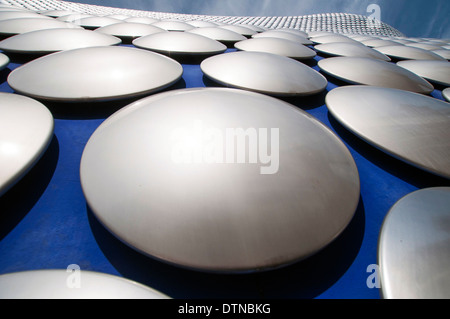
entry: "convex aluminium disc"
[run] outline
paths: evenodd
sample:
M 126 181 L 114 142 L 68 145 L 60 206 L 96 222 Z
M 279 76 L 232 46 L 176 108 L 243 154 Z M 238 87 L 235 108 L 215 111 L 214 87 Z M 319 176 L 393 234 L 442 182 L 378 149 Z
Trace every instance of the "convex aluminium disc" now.
M 81 29 L 66 29 L 55 29 L 39 30 L 16 35 L 0 41 L 0 49 L 6 52 L 30 54 L 46 54 L 66 50 L 89 47 L 100 46 L 106 46 L 117 45 L 121 43 L 121 39 L 109 35 L 101 34 L 92 31 Z
M 149 50 L 167 55 L 171 57 L 198 56 L 204 56 L 213 55 L 225 52 L 227 48 L 223 43 L 201 35 L 187 32 L 179 32 L 173 31 L 171 32 L 157 33 L 142 37 L 137 39 L 132 42 L 135 47 Z
M 154 26 L 164 29 L 168 31 L 177 31 L 181 32 L 190 30 L 194 28 L 196 28 L 195 27 L 187 23 L 181 21 L 177 21 L 163 20 L 164 21 L 159 21 L 152 24 Z
M 236 42 L 246 40 L 246 37 L 236 32 L 222 28 L 216 27 L 200 27 L 187 31 L 187 32 L 201 35 L 218 41 L 228 46 L 233 46 Z
M 2 70 L 9 64 L 10 60 L 8 56 L 2 53 L 0 53 L 0 70 Z
M 214 81 L 223 85 L 267 94 L 277 96 L 303 96 L 315 94 L 323 91 L 326 87 L 328 83 L 325 77 L 318 72 L 302 63 L 287 57 L 269 53 L 239 51 L 218 55 L 204 60 L 200 65 L 202 72 L 208 77 Z
M 316 37 L 312 37 L 310 40 L 314 43 L 318 44 L 333 43 L 343 43 L 341 42 L 348 43 L 353 43 L 359 45 L 364 45 L 359 42 L 348 37 L 343 35 L 339 35 L 335 34 L 337 35 L 329 35 Z
M 59 21 L 49 17 L 44 19 L 36 18 L 25 18 L 6 20 L 0 21 L 0 35 L 5 36 L 10 36 L 27 32 L 46 29 L 69 28 L 82 28 L 71 23 Z
M 433 187 L 415 191 L 403 197 L 390 209 L 382 225 L 378 246 L 378 256 L 382 297 L 389 299 L 450 299 L 450 247 L 448 243 L 450 239 L 450 230 L 447 226 L 450 214 L 450 187 Z
M 440 56 L 446 60 L 450 60 L 450 50 L 446 49 L 441 49 L 437 50 L 433 50 L 432 52 Z
M 442 95 L 444 98 L 446 100 L 450 102 L 450 88 L 447 88 L 442 91 Z
M 298 60 L 306 60 L 314 58 L 316 55 L 315 51 L 302 44 L 293 41 L 280 38 L 262 37 L 264 38 L 254 38 L 245 40 L 238 42 L 234 45 L 238 50 L 254 52 L 263 52 L 275 54 L 292 58 Z
M 34 12 L 28 11 L 15 11 L 1 12 L 0 10 L 0 21 L 15 19 L 23 18 L 27 18 L 44 19 L 51 20 L 51 18 Z
M 94 31 L 97 32 L 110 35 L 115 36 L 119 38 L 126 43 L 131 43 L 131 41 L 137 38 L 160 32 L 168 32 L 167 30 L 151 25 L 141 24 L 143 23 L 124 22 L 120 22 L 122 23 L 117 23 L 99 28 Z
M 8 78 L 9 85 L 18 92 L 36 98 L 46 100 L 74 102 L 103 101 L 140 96 L 158 91 L 171 85 L 179 80 L 183 71 L 182 66 L 174 60 L 162 55 L 149 51 L 126 47 L 114 46 L 105 46 L 70 50 L 54 53 L 34 60 L 12 71 Z
M 437 54 L 431 51 L 419 48 L 411 47 L 403 45 L 397 45 L 393 46 L 389 46 L 377 47 L 376 50 L 388 56 L 392 59 L 403 60 L 445 60 L 444 58 Z
M 392 40 L 374 39 L 372 40 L 362 41 L 361 43 L 365 45 L 366 46 L 373 48 L 377 48 L 387 46 L 403 46 L 403 44 L 396 42 Z
M 84 28 L 91 30 L 92 30 L 109 25 L 122 22 L 122 20 L 107 17 L 103 16 L 92 16 L 94 17 L 90 17 L 82 18 L 78 20 L 74 20 L 73 23 L 79 25 Z
M 128 22 L 137 23 L 152 24 L 157 22 L 161 20 L 159 20 L 154 18 L 146 17 L 131 17 L 124 20 L 124 21 Z
M 344 230 L 354 215 L 359 199 L 359 180 L 357 168 L 349 151 L 332 131 L 305 112 L 281 100 L 257 93 L 227 88 L 196 88 L 170 91 L 142 99 L 118 111 L 101 124 L 90 138 L 83 152 L 80 168 L 81 184 L 88 204 L 101 223 L 119 239 L 141 253 L 172 264 L 191 269 L 215 272 L 249 272 L 267 270 L 283 266 L 308 257 L 326 246 Z
M 313 43 L 308 39 L 300 35 L 294 34 L 291 32 L 283 31 L 269 30 L 264 32 L 255 34 L 251 37 L 254 38 L 279 38 L 293 41 L 294 42 L 305 45 L 310 45 Z
M 113 275 L 97 272 L 84 270 L 80 270 L 77 264 L 67 270 L 59 269 L 33 270 L 10 273 L 0 275 L 0 299 L 171 299 L 168 296 L 152 288 L 131 280 Z
M 348 57 L 334 57 L 332 58 L 323 59 L 318 62 L 319 68 L 324 72 L 340 80 L 353 84 L 361 84 L 375 86 L 395 88 L 419 93 L 428 94 L 432 92 L 434 88 L 428 81 L 413 73 L 392 63 L 370 58 Z
M 228 30 L 233 31 L 247 37 L 247 38 L 252 36 L 256 34 L 258 34 L 258 32 L 248 27 L 240 25 L 221 25 L 217 27 L 223 28 Z
M 10 93 L 0 93 L 0 196 L 2 195 L 21 179 L 36 163 L 47 148 L 53 135 L 53 130 L 54 124 L 53 117 L 49 110 L 42 104 L 30 98 Z
M 397 89 L 363 86 L 350 86 L 333 89 L 326 95 L 326 104 L 331 114 L 345 127 L 365 141 L 379 149 L 401 160 L 421 169 L 446 178 L 450 178 L 450 111 L 450 104 L 441 100 L 432 97 Z
M 429 60 L 409 60 L 405 61 L 400 61 L 396 64 L 424 78 L 430 82 L 436 84 L 448 87 L 450 86 L 450 62 L 445 61 Z
M 381 60 L 386 61 L 391 61 L 391 59 L 385 55 L 380 52 L 368 47 L 363 46 L 359 44 L 350 43 L 346 42 L 337 42 L 333 43 L 329 43 L 316 45 L 314 49 L 320 53 L 332 56 L 355 57 L 359 57 L 372 58 Z

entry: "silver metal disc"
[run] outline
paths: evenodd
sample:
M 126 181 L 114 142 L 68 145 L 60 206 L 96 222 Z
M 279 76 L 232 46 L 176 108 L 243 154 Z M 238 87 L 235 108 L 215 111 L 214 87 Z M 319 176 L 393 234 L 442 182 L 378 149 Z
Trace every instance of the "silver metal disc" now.
M 167 87 L 179 80 L 183 71 L 182 66 L 174 60 L 159 54 L 144 50 L 133 48 L 113 46 L 105 46 L 71 50 L 54 53 L 32 61 L 12 71 L 8 78 L 9 85 L 16 91 L 26 95 L 40 99 L 59 101 L 77 101 L 81 102 L 109 100 L 139 96 L 155 92 Z
M 36 270 L 11 273 L 0 275 L 0 299 L 171 299 L 167 295 L 134 281 L 108 274 L 84 270 L 75 269 L 73 270 L 52 269 L 46 270 Z
M 168 31 L 187 31 L 192 29 L 195 28 L 195 27 L 187 23 L 180 21 L 159 21 L 152 24 L 154 26 L 164 29 Z
M 148 24 L 152 24 L 157 22 L 161 20 L 159 20 L 154 18 L 146 17 L 133 17 L 125 19 L 126 22 L 141 23 Z
M 336 35 L 338 34 L 334 35 L 329 35 L 316 37 L 312 37 L 310 40 L 314 43 L 318 44 L 335 43 L 343 43 L 341 42 L 348 43 L 353 43 L 359 45 L 363 45 L 358 41 L 354 40 L 346 36 L 342 35 Z
M 81 29 L 69 29 L 47 29 L 28 32 L 10 37 L 4 40 L 0 41 L 0 49 L 6 52 L 33 54 L 46 54 L 64 50 L 98 46 L 107 46 L 120 44 L 122 41 L 118 38 L 109 35 L 101 34 L 92 31 Z
M 57 20 L 67 22 L 71 22 L 85 18 L 92 17 L 93 17 L 93 15 L 77 13 L 72 13 L 74 14 L 68 14 L 70 15 L 62 16 L 55 19 Z
M 191 25 L 197 28 L 213 27 L 217 27 L 218 26 L 215 22 L 207 21 L 195 20 L 191 20 L 193 21 L 186 21 L 186 23 Z
M 142 37 L 137 39 L 132 42 L 136 47 L 153 51 L 171 56 L 178 56 L 213 55 L 225 52 L 227 48 L 226 46 L 218 41 L 212 39 L 201 35 L 187 32 L 180 32 L 172 31 L 170 32 L 158 33 Z
M 429 60 L 410 60 L 406 61 L 400 61 L 396 64 L 424 78 L 432 83 L 449 87 L 450 85 L 450 62 L 445 61 Z
M 429 94 L 435 89 L 428 81 L 413 73 L 392 63 L 375 59 L 354 57 L 334 57 L 325 59 L 319 61 L 318 65 L 322 71 L 334 77 L 352 84 L 360 84 L 400 89 L 420 93 Z
M 263 38 L 254 38 L 245 40 L 235 43 L 234 47 L 242 51 L 261 52 L 265 52 L 279 55 L 288 57 L 299 60 L 305 60 L 314 58 L 316 55 L 315 51 L 297 42 L 292 41 L 281 38 L 261 37 Z
M 2 53 L 0 53 L 0 70 L 2 70 L 9 64 L 10 60 L 8 56 Z
M 309 37 L 307 32 L 302 31 L 297 29 L 281 28 L 279 29 L 271 29 L 271 31 L 280 32 L 286 32 L 301 36 L 307 38 Z
M 444 60 L 444 58 L 431 51 L 425 50 L 420 48 L 416 48 L 403 45 L 397 45 L 395 46 L 388 46 L 378 47 L 375 49 L 391 58 L 402 60 Z
M 447 226 L 450 215 L 450 187 L 433 187 L 412 192 L 401 199 L 394 205 L 388 213 L 382 225 L 378 247 L 378 255 L 380 270 L 382 296 L 387 299 L 450 299 L 450 247 L 448 243 L 450 239 L 450 231 Z
M 437 50 L 433 50 L 432 52 L 438 55 L 447 60 L 450 60 L 450 50 L 446 49 L 441 49 Z
M 258 34 L 258 32 L 251 29 L 247 27 L 238 25 L 220 25 L 219 28 L 223 28 L 228 30 L 233 31 L 247 37 L 251 37 L 253 35 Z
M 95 29 L 109 25 L 122 22 L 122 20 L 107 17 L 93 16 L 95 17 L 91 17 L 83 18 L 78 20 L 74 20 L 73 23 L 79 25 L 84 28 L 91 29 Z
M 334 240 L 346 227 L 354 215 L 359 199 L 359 180 L 357 168 L 349 151 L 332 131 L 302 110 L 278 99 L 247 91 L 224 88 L 197 88 L 172 91 L 154 95 L 136 102 L 120 110 L 101 124 L 88 141 L 82 156 L 80 170 L 81 184 L 88 203 L 101 223 L 118 238 L 141 253 L 172 264 L 197 270 L 219 272 L 246 272 L 266 270 L 286 265 L 310 256 Z M 269 159 L 264 154 L 268 146 L 272 151 Z
M 51 20 L 51 18 L 34 12 L 28 11 L 10 11 L 6 12 L 0 12 L 0 21 L 23 18 L 29 18 L 42 19 Z
M 373 48 L 377 48 L 387 46 L 403 46 L 403 44 L 390 40 L 374 39 L 372 40 L 362 41 L 361 43 L 369 47 Z
M 407 44 L 407 46 L 421 48 L 427 50 L 436 50 L 441 49 L 441 46 L 437 45 L 430 44 L 424 43 L 413 43 L 411 44 Z
M 372 58 L 381 60 L 386 61 L 391 61 L 391 59 L 385 55 L 380 52 L 370 48 L 357 44 L 345 42 L 336 42 L 334 43 L 330 43 L 315 45 L 314 49 L 321 53 L 323 53 L 332 56 L 357 57 L 361 57 Z
M 135 39 L 144 36 L 161 32 L 168 32 L 167 30 L 157 27 L 153 25 L 149 25 L 140 23 L 126 22 L 118 23 L 98 28 L 94 31 L 97 32 L 110 35 L 115 36 L 123 40 L 123 41 L 130 42 Z
M 47 10 L 43 11 L 37 12 L 42 15 L 51 17 L 56 18 L 63 16 L 67 16 L 68 15 L 73 14 L 76 12 L 65 10 Z
M 42 104 L 30 98 L 10 93 L 0 93 L 0 196 L 2 195 L 22 178 L 28 171 L 38 160 L 47 148 L 53 135 L 53 117 L 49 110 Z
M 264 32 L 253 35 L 252 38 L 279 38 L 293 41 L 294 42 L 305 45 L 311 45 L 313 41 L 311 41 L 305 37 L 299 35 L 284 31 L 283 32 L 274 30 L 269 30 Z
M 200 65 L 202 71 L 206 76 L 219 83 L 226 86 L 254 91 L 261 93 L 277 96 L 303 96 L 315 94 L 324 90 L 328 83 L 325 77 L 318 72 L 302 63 L 286 57 L 269 53 L 239 51 L 218 55 L 204 60 Z
M 201 27 L 186 31 L 189 33 L 193 33 L 201 35 L 218 41 L 222 43 L 230 45 L 240 41 L 246 40 L 247 38 L 239 33 L 229 30 L 223 28 L 215 27 Z
M 446 100 L 450 102 L 450 88 L 447 88 L 442 91 L 442 95 L 444 98 Z
M 385 152 L 416 167 L 443 177 L 450 178 L 450 111 L 450 104 L 432 97 L 401 90 L 385 88 L 364 86 L 350 86 L 333 89 L 326 95 L 326 105 L 335 118 L 348 129 L 364 140 Z
M 43 19 L 37 18 L 21 18 L 17 19 L 6 20 L 0 21 L 0 35 L 8 36 L 39 30 L 47 29 L 68 28 L 81 28 L 74 24 L 66 22 L 59 21 L 52 18 Z

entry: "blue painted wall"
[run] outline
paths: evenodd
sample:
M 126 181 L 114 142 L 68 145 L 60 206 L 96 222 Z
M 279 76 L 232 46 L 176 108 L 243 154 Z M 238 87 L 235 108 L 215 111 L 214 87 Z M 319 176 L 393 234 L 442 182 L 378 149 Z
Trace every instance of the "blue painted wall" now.
M 73 0 L 72 2 L 84 3 L 123 8 L 153 11 L 196 14 L 220 15 L 255 16 L 293 16 L 320 13 L 342 12 L 365 15 L 369 15 L 366 8 L 371 4 L 377 4 L 381 10 L 381 20 L 399 30 L 407 36 L 416 37 L 450 38 L 450 24 L 448 18 L 450 14 L 450 0 L 444 0 L 127 0 Z

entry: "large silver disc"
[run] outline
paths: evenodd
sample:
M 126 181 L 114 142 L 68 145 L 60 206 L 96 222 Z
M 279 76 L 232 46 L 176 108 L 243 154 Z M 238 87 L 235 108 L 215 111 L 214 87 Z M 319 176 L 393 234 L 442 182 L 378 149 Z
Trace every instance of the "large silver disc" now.
M 154 95 L 136 102 L 120 110 L 105 121 L 92 135 L 83 152 L 80 169 L 81 183 L 87 202 L 100 222 L 118 238 L 139 252 L 179 266 L 205 271 L 234 272 L 262 271 L 289 264 L 312 255 L 333 241 L 346 227 L 354 215 L 359 199 L 359 180 L 357 168 L 349 151 L 331 130 L 303 111 L 278 99 L 247 91 L 224 88 L 198 88 L 172 91 Z
M 75 265 L 67 270 L 58 269 L 34 270 L 11 273 L 0 275 L 0 299 L 170 299 L 167 295 L 134 281 L 108 274 L 91 271 L 81 270 Z
M 39 30 L 16 35 L 8 38 L 0 42 L 0 49 L 6 52 L 32 54 L 46 54 L 60 51 L 87 47 L 116 45 L 121 43 L 121 39 L 108 35 L 100 34 L 95 32 L 82 29 L 55 29 Z
M 177 62 L 165 56 L 156 53 L 134 48 L 107 46 L 71 50 L 54 53 L 30 62 L 12 71 L 8 78 L 9 85 L 15 90 L 26 95 L 41 99 L 59 101 L 94 101 L 127 98 L 152 93 L 167 87 L 179 80 L 183 71 L 182 66 Z
M 318 65 L 322 71 L 340 80 L 353 84 L 360 84 L 400 89 L 420 93 L 429 94 L 435 89 L 428 81 L 413 73 L 392 63 L 370 58 L 348 57 L 334 57 L 325 59 L 319 61 Z
M 326 95 L 326 105 L 335 118 L 348 129 L 369 143 L 397 158 L 429 172 L 445 177 L 450 179 L 450 104 L 428 96 L 395 89 L 363 86 L 351 86 L 333 89 Z
M 419 190 L 406 195 L 395 204 L 388 213 L 384 221 L 381 229 L 378 247 L 378 257 L 379 261 L 382 296 L 388 299 L 450 299 L 450 293 L 450 232 L 448 224 L 450 216 L 450 187 L 434 187 Z
M 0 93 L 0 196 L 2 195 L 21 179 L 39 159 L 48 146 L 53 135 L 53 117 L 49 110 L 42 104 L 30 98 L 10 93 Z
M 271 95 L 282 96 L 304 96 L 318 93 L 324 90 L 328 83 L 324 76 L 313 69 L 298 61 L 282 56 L 274 54 L 261 52 L 249 52 L 242 51 L 238 52 L 227 53 L 208 58 L 201 63 L 200 68 L 206 76 L 221 84 L 232 87 L 250 90 Z
M 450 86 L 450 62 L 445 61 L 429 60 L 409 60 L 405 61 L 400 61 L 396 64 L 424 78 L 430 82 L 436 84 L 448 87 Z

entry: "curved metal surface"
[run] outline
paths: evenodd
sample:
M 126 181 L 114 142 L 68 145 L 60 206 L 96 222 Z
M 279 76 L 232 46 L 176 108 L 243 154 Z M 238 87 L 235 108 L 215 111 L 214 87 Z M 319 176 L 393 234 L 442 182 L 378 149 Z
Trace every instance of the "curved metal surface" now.
M 435 89 L 428 81 L 411 72 L 392 63 L 375 59 L 354 57 L 334 57 L 332 58 L 323 59 L 318 62 L 319 68 L 324 72 L 334 77 L 352 84 L 360 84 L 400 89 L 420 93 L 429 94 Z
M 404 45 L 400 43 L 392 40 L 377 39 L 373 39 L 373 40 L 362 41 L 361 43 L 369 47 L 373 48 L 377 48 L 387 46 L 402 46 Z
M 410 60 L 406 61 L 400 61 L 396 64 L 418 75 L 435 84 L 441 85 L 446 87 L 450 87 L 450 62 L 445 61 L 429 60 Z
M 195 28 L 195 27 L 187 23 L 180 21 L 167 21 L 163 20 L 154 23 L 151 25 L 164 29 L 168 31 L 187 31 L 192 29 Z
M 236 25 L 220 25 L 219 28 L 223 28 L 240 34 L 247 37 L 250 37 L 256 34 L 258 34 L 258 32 L 250 28 L 244 26 Z
M 286 57 L 269 53 L 240 51 L 218 55 L 204 60 L 200 65 L 201 70 L 206 76 L 219 83 L 224 85 L 258 92 L 278 96 L 300 96 L 316 94 L 324 90 L 328 83 L 324 76 L 302 63 Z
M 264 32 L 253 35 L 252 38 L 263 38 L 267 37 L 272 38 L 279 38 L 293 41 L 294 42 L 305 45 L 311 45 L 312 43 L 313 42 L 308 39 L 300 35 L 294 34 L 292 32 L 288 32 L 284 31 L 283 32 L 274 30 L 269 30 Z
M 30 98 L 10 93 L 0 93 L 0 197 L 21 179 L 38 160 L 47 148 L 53 135 L 53 117 L 49 110 L 42 104 Z
M 381 60 L 389 62 L 391 59 L 385 55 L 380 52 L 370 48 L 357 44 L 346 42 L 336 42 L 332 43 L 320 44 L 314 46 L 314 49 L 321 53 L 326 54 L 332 56 L 355 57 L 359 57 L 372 58 Z
M 432 97 L 396 89 L 362 86 L 349 86 L 334 89 L 326 95 L 326 105 L 335 118 L 348 129 L 364 140 L 385 152 L 401 160 L 426 171 L 450 179 L 450 132 L 449 128 L 450 122 L 450 104 Z
M 134 281 L 113 275 L 91 271 L 75 269 L 68 270 L 58 269 L 34 270 L 11 273 L 0 275 L 0 299 L 170 299 L 167 295 Z
M 201 35 L 187 32 L 180 32 L 170 31 L 172 32 L 158 33 L 142 37 L 137 39 L 132 42 L 136 47 L 153 51 L 171 56 L 193 56 L 197 55 L 201 56 L 206 55 L 213 55 L 225 52 L 227 48 L 226 46 L 218 41 L 212 39 Z
M 440 56 L 446 60 L 450 60 L 450 50 L 446 49 L 438 49 L 440 50 L 436 50 L 430 51 L 438 55 L 439 56 Z
M 10 60 L 8 56 L 2 53 L 0 53 L 0 70 L 2 70 L 9 64 Z
M 236 42 L 246 40 L 247 38 L 239 33 L 229 30 L 223 28 L 215 27 L 199 27 L 186 32 L 198 34 L 212 39 L 213 39 L 230 46 Z
M 261 37 L 263 38 L 254 38 L 241 41 L 238 42 L 234 45 L 238 50 L 256 52 L 263 52 L 275 54 L 292 58 L 298 60 L 306 60 L 314 58 L 316 55 L 315 51 L 297 42 L 295 42 L 281 38 Z
M 380 52 L 394 59 L 403 60 L 444 60 L 444 58 L 431 51 L 426 50 L 403 45 L 396 45 L 394 46 L 386 46 L 375 48 Z
M 23 18 L 31 18 L 40 19 L 51 20 L 51 18 L 31 11 L 10 11 L 4 12 L 6 11 L 1 12 L 0 10 L 0 21 Z
M 95 29 L 109 25 L 123 22 L 121 21 L 123 20 L 106 17 L 96 16 L 92 16 L 94 17 L 89 17 L 78 19 L 73 21 L 73 23 L 79 25 L 84 28 L 89 29 Z
M 382 296 L 387 299 L 450 299 L 450 247 L 448 243 L 450 239 L 450 231 L 448 226 L 450 221 L 450 187 L 434 187 L 415 191 L 401 198 L 389 211 L 384 221 L 381 229 L 378 247 L 378 255 L 380 270 Z
M 407 46 L 421 48 L 427 50 L 436 50 L 441 49 L 441 46 L 437 45 L 435 45 L 427 43 L 410 43 L 412 44 L 407 44 Z
M 81 28 L 73 23 L 59 21 L 52 18 L 43 19 L 39 18 L 20 18 L 18 19 L 13 19 L 0 21 L 0 35 L 6 36 L 10 36 L 23 33 L 28 32 L 46 29 L 69 28 Z
M 68 14 L 70 15 L 62 16 L 55 19 L 57 20 L 67 22 L 71 22 L 85 18 L 92 17 L 93 17 L 93 15 L 87 14 L 78 13 L 74 13 L 72 14 Z
M 110 25 L 98 28 L 93 32 L 97 32 L 110 35 L 115 36 L 121 39 L 126 42 L 130 42 L 135 39 L 144 36 L 156 33 L 163 32 L 168 32 L 167 30 L 151 25 L 141 23 L 125 22 L 120 22 L 122 23 L 117 23 Z
M 172 91 L 154 95 L 136 102 L 120 110 L 101 124 L 88 141 L 83 153 L 80 168 L 81 184 L 88 203 L 95 215 L 106 228 L 131 247 L 144 254 L 169 263 L 195 270 L 218 272 L 249 272 L 266 270 L 286 265 L 310 256 L 334 240 L 346 227 L 352 218 L 359 200 L 359 179 L 357 169 L 350 152 L 332 131 L 302 110 L 275 98 L 247 91 L 223 88 L 197 88 Z M 234 140 L 238 144 L 240 131 L 245 135 L 261 135 L 257 146 L 254 139 L 234 152 Z M 259 147 L 260 160 L 240 158 L 248 151 L 251 159 Z M 271 157 L 262 160 L 264 145 L 271 148 Z
M 148 24 L 152 24 L 160 21 L 159 19 L 147 17 L 132 17 L 125 19 L 126 22 L 141 23 Z
M 10 37 L 4 40 L 0 41 L 0 49 L 6 52 L 33 54 L 45 54 L 65 50 L 89 47 L 118 45 L 122 42 L 120 39 L 112 36 L 101 34 L 92 31 L 81 29 L 69 29 L 51 29 L 32 31 Z
M 450 88 L 447 88 L 442 91 L 442 95 L 444 98 L 446 100 L 450 102 Z
M 53 53 L 30 62 L 12 71 L 8 78 L 9 85 L 16 91 L 26 95 L 40 99 L 59 101 L 80 101 L 78 102 L 109 100 L 139 96 L 155 92 L 167 87 L 179 80 L 183 71 L 182 66 L 174 60 L 159 54 L 134 48 L 111 46 L 78 49 Z
M 320 36 L 312 37 L 309 39 L 314 43 L 318 44 L 335 43 L 343 43 L 341 42 L 348 43 L 353 43 L 358 45 L 362 45 L 362 43 L 358 41 L 352 39 L 346 36 L 338 34 L 333 34 L 335 35 L 324 35 Z
M 189 21 L 186 21 L 186 23 L 193 26 L 197 28 L 213 27 L 217 27 L 218 25 L 217 23 L 209 21 L 193 20 Z

